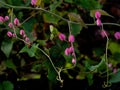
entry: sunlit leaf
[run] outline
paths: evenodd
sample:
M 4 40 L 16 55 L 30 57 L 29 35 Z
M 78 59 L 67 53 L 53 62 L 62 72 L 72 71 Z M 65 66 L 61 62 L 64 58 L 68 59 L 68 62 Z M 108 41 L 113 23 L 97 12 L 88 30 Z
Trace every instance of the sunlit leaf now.
M 51 32 L 50 36 L 50 40 L 51 40 L 58 35 L 59 32 L 58 32 L 57 28 L 53 27 L 53 25 L 50 25 L 50 32 Z
M 108 47 L 112 53 L 112 54 L 116 53 L 120 53 L 120 45 L 118 43 L 112 42 L 108 45 L 110 46 Z
M 39 6 L 41 5 L 41 1 L 43 0 L 37 0 L 36 5 Z

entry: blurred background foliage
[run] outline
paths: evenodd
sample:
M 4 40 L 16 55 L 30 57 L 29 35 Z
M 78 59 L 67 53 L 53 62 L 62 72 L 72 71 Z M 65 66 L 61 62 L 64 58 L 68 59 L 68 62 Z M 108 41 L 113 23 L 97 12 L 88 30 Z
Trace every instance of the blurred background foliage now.
M 40 79 L 46 77 L 48 78 L 48 82 L 54 84 L 58 83 L 57 78 L 56 80 L 57 75 L 49 59 L 40 49 L 44 50 L 51 58 L 53 62 L 57 68 L 68 68 L 72 67 L 71 58 L 64 55 L 64 49 L 70 45 L 65 42 L 60 41 L 58 38 L 58 33 L 61 32 L 68 36 L 69 34 L 69 30 L 67 22 L 69 20 L 77 23 L 70 23 L 71 31 L 75 38 L 75 42 L 74 44 L 77 61 L 76 67 L 71 69 L 67 69 L 61 72 L 61 78 L 65 79 L 66 77 L 70 79 L 81 80 L 87 80 L 89 86 L 94 85 L 96 80 L 96 77 L 101 78 L 104 82 L 106 79 L 106 63 L 104 59 L 105 52 L 106 46 L 106 38 L 103 38 L 100 34 L 100 28 L 95 25 L 95 19 L 94 14 L 96 10 L 100 10 L 102 15 L 101 19 L 103 23 L 115 23 L 120 24 L 120 20 L 119 18 L 120 14 L 120 10 L 117 6 L 119 3 L 115 0 L 57 0 L 39 0 L 39 3 L 36 5 L 44 10 L 29 9 L 25 9 L 25 7 L 37 8 L 30 4 L 31 0 L 0 0 L 3 2 L 10 5 L 18 7 L 13 9 L 13 17 L 17 17 L 22 24 L 18 29 L 17 27 L 16 33 L 19 33 L 19 29 L 24 29 L 27 35 L 32 43 L 31 47 L 26 45 L 22 41 L 12 38 L 7 37 L 6 33 L 9 29 L 7 25 L 9 23 L 0 24 L 0 63 L 0 90 L 12 90 L 15 88 L 14 83 L 21 81 L 32 79 Z M 120 31 L 120 26 L 105 24 L 104 28 L 109 34 L 108 60 L 112 65 L 112 69 L 109 69 L 110 83 L 116 83 L 120 82 L 120 73 L 119 69 L 120 63 L 120 41 L 114 38 L 114 32 Z M 6 15 L 10 16 L 11 8 L 13 7 L 0 3 L 0 16 L 6 16 Z M 115 68 L 117 71 L 116 73 L 112 73 Z M 114 13 L 116 9 L 117 13 Z M 19 6 L 22 7 L 24 8 L 19 8 Z M 52 30 L 49 28 L 52 27 Z M 63 85 L 64 87 L 64 82 Z

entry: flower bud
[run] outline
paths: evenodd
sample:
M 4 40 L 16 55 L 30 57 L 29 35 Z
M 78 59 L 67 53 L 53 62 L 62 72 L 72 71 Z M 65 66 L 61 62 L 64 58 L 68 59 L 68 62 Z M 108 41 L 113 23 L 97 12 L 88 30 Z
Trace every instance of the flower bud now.
M 4 19 L 1 15 L 0 17 L 0 23 L 3 23 L 4 21 Z
M 66 48 L 65 50 L 65 54 L 67 57 L 70 53 L 69 48 Z
M 21 36 L 25 35 L 25 34 L 24 30 L 20 30 L 20 35 L 23 35 Z
M 73 65 L 74 64 L 76 64 L 76 59 L 74 57 L 72 60 Z
M 68 37 L 68 41 L 72 43 L 75 41 L 74 37 L 75 36 L 71 35 Z
M 7 16 L 5 16 L 5 21 L 8 21 L 9 19 L 9 17 Z
M 26 42 L 30 42 L 29 38 L 27 36 L 25 39 Z
M 120 32 L 115 32 L 114 36 L 117 40 L 120 39 Z
M 114 68 L 113 71 L 114 74 L 118 73 L 117 72 L 117 68 Z
M 64 34 L 60 33 L 59 36 L 58 36 L 61 41 L 65 41 L 66 37 Z
M 101 26 L 102 24 L 100 19 L 97 19 L 96 22 L 97 26 Z
M 12 32 L 8 31 L 7 34 L 8 37 L 12 37 L 13 36 Z
M 74 51 L 74 49 L 72 45 L 70 48 L 69 46 L 69 53 L 71 53 L 71 55 Z
M 101 15 L 99 11 L 96 11 L 95 14 L 96 19 L 98 19 L 102 16 Z
M 13 33 L 13 37 L 16 37 L 16 35 L 17 34 Z
M 11 22 L 8 24 L 9 28 L 12 28 L 13 26 L 12 22 Z
M 21 25 L 20 24 L 18 18 L 15 18 L 14 20 L 14 24 L 17 26 Z
M 35 6 L 37 1 L 38 0 L 31 0 L 31 5 Z

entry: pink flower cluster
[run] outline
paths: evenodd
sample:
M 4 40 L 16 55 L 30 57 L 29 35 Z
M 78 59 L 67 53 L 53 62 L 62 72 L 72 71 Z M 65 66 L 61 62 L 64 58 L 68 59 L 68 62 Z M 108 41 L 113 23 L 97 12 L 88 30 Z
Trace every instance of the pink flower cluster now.
M 30 43 L 30 40 L 25 33 L 25 32 L 22 28 L 20 31 L 20 35 L 22 36 L 25 41 L 25 42 Z
M 14 30 L 18 27 L 16 26 L 20 26 L 20 23 L 18 18 L 15 18 L 13 22 L 8 22 L 8 27 Z M 25 35 L 25 31 L 24 30 L 20 30 L 19 34 L 20 34 L 25 41 L 25 42 L 30 43 L 30 41 L 26 34 Z M 4 23 L 4 22 L 9 20 L 9 16 L 5 16 L 5 17 L 0 16 L 0 23 Z M 8 31 L 7 34 L 8 37 L 12 38 L 13 37 L 17 37 L 16 33 L 12 33 L 11 31 Z
M 95 14 L 95 18 L 97 19 L 96 22 L 97 26 L 101 26 L 102 24 L 101 20 L 100 19 L 101 15 L 99 11 L 96 11 Z
M 74 35 L 70 34 L 68 38 L 68 42 L 70 43 L 70 46 L 66 48 L 64 52 L 66 56 L 72 55 L 73 59 L 72 57 L 72 63 L 75 64 L 76 64 L 76 59 L 74 50 L 73 43 L 75 40 Z M 62 33 L 61 32 L 58 36 L 61 41 L 67 41 L 66 38 L 66 36 Z
M 9 16 L 4 16 L 6 17 L 0 16 L 0 23 L 4 23 L 4 22 L 9 20 Z
M 9 16 L 4 16 L 6 17 L 0 16 L 0 23 L 4 23 L 4 22 L 9 20 Z

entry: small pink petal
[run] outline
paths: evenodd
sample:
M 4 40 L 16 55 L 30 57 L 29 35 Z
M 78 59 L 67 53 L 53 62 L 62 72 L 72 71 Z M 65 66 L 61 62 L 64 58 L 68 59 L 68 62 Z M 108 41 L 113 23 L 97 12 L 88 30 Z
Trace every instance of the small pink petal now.
M 13 26 L 12 22 L 11 22 L 8 24 L 9 28 L 12 28 Z
M 99 11 L 96 11 L 95 14 L 96 19 L 98 19 L 102 16 L 101 15 Z
M 120 32 L 115 32 L 114 36 L 117 40 L 120 39 Z
M 8 21 L 9 20 L 9 16 L 5 16 L 5 21 Z
M 96 22 L 97 26 L 101 26 L 102 24 L 101 20 L 99 19 L 97 19 Z
M 14 20 L 14 24 L 17 26 L 21 25 L 20 24 L 18 18 L 15 18 Z
M 24 30 L 20 30 L 20 35 L 23 35 L 21 36 L 25 35 L 25 34 Z
M 13 36 L 12 32 L 8 31 L 7 34 L 8 37 L 12 37 Z
M 76 59 L 74 57 L 72 60 L 73 65 L 74 64 L 76 64 Z
M 60 33 L 59 36 L 58 36 L 61 41 L 65 41 L 66 37 L 64 34 Z
M 0 22 L 3 23 L 4 21 L 4 19 L 1 15 L 0 17 Z
M 74 36 L 72 34 L 68 37 L 68 41 L 72 43 L 75 41 Z

